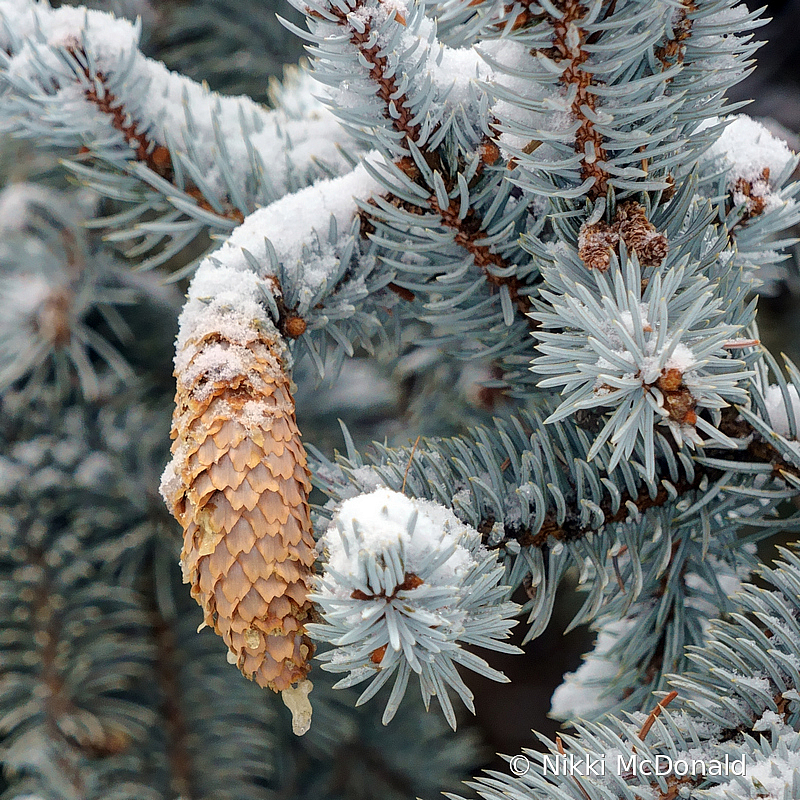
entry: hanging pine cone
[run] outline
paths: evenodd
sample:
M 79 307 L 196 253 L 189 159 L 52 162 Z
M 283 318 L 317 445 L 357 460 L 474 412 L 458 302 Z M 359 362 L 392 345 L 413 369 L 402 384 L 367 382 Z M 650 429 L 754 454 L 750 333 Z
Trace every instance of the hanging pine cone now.
M 172 512 L 185 529 L 181 564 L 185 581 L 204 610 L 206 623 L 222 636 L 231 653 L 229 657 L 247 677 L 275 691 L 284 691 L 306 677 L 314 647 L 303 629 L 312 607 L 307 598 L 315 557 L 307 497 L 310 490 L 306 458 L 295 419 L 295 407 L 285 367 L 283 340 L 258 302 L 257 276 L 234 271 L 222 280 L 218 269 L 197 273 L 181 323 L 176 360 L 177 395 L 173 423 L 173 459 L 162 479 L 162 492 Z

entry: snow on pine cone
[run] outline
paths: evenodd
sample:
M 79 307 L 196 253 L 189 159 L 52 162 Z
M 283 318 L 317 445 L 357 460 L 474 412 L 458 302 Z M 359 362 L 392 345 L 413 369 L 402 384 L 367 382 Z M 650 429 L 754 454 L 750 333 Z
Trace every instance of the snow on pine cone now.
M 205 614 L 205 622 L 221 635 L 230 650 L 229 659 L 258 684 L 292 696 L 292 685 L 305 680 L 314 648 L 303 627 L 312 607 L 308 597 L 315 554 L 307 499 L 310 488 L 305 453 L 296 423 L 290 379 L 286 376 L 284 342 L 259 301 L 262 283 L 253 273 L 230 269 L 208 259 L 198 270 L 181 317 L 175 365 L 177 389 L 173 426 L 173 458 L 162 477 L 162 496 L 185 530 L 181 564 L 185 580 Z M 311 683 L 303 682 L 301 694 L 306 695 Z

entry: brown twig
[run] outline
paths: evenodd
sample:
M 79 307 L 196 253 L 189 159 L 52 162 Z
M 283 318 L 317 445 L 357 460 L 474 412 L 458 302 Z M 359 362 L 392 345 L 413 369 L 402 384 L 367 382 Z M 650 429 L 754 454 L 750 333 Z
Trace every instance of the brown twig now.
M 355 30 L 348 20 L 348 13 L 334 4 L 330 4 L 328 11 L 336 17 L 339 24 L 349 29 L 350 40 L 358 49 L 363 58 L 370 66 L 369 76 L 375 83 L 378 89 L 377 93 L 384 104 L 383 116 L 391 122 L 394 129 L 403 133 L 405 139 L 416 141 L 419 137 L 421 126 L 413 121 L 414 113 L 410 108 L 409 98 L 405 93 L 401 93 L 398 81 L 398 73 L 389 74 L 389 61 L 387 56 L 382 54 L 382 47 L 376 42 L 370 46 L 369 42 L 373 37 L 374 30 L 369 21 L 363 22 L 364 31 Z M 351 11 L 356 11 L 364 5 L 364 0 L 357 0 Z M 395 19 L 401 24 L 406 24 L 396 14 Z M 311 16 L 320 16 L 312 11 Z M 391 107 L 397 114 L 391 114 Z
M 572 775 L 573 781 L 586 800 L 591 800 L 591 797 L 581 783 L 579 779 L 576 775 Z M 563 744 L 560 736 L 556 734 L 556 743 L 559 754 L 565 755 Z
M 532 309 L 530 297 L 522 292 L 524 288 L 519 279 L 514 275 L 503 277 L 493 274 L 492 268 L 505 268 L 509 265 L 499 254 L 492 252 L 489 246 L 478 243 L 487 235 L 482 229 L 482 222 L 473 209 L 469 210 L 463 219 L 459 219 L 460 201 L 452 199 L 447 207 L 442 210 L 433 194 L 429 200 L 432 210 L 441 216 L 443 224 L 456 232 L 455 241 L 473 256 L 474 262 L 484 273 L 487 282 L 498 289 L 505 286 L 513 303 L 521 314 L 526 315 Z M 525 315 L 525 319 L 529 326 L 536 327 L 536 323 Z
M 638 738 L 643 742 L 656 720 L 667 706 L 678 696 L 678 692 L 673 690 L 658 702 L 654 708 L 649 714 L 638 734 Z
M 361 33 L 352 27 L 345 12 L 331 3 L 329 10 L 337 19 L 340 25 L 347 28 L 351 41 L 369 66 L 369 76 L 377 87 L 377 94 L 383 102 L 383 115 L 397 132 L 402 134 L 404 142 L 411 141 L 418 143 L 421 127 L 413 121 L 410 98 L 400 91 L 397 73 L 389 74 L 388 56 L 382 55 L 379 44 L 370 45 L 374 31 L 369 21 L 363 22 L 364 29 Z M 512 300 L 520 312 L 525 316 L 531 307 L 530 299 L 523 292 L 524 287 L 516 276 L 500 277 L 490 272 L 494 268 L 504 269 L 509 266 L 501 256 L 479 241 L 487 236 L 481 221 L 472 208 L 460 219 L 460 201 L 452 198 L 444 209 L 440 207 L 435 195 L 431 195 L 429 205 L 432 211 L 440 216 L 444 225 L 456 232 L 455 241 L 472 255 L 475 263 L 484 273 L 488 282 L 498 288 L 506 286 Z M 487 163 L 494 163 L 500 156 L 499 148 L 487 137 L 479 146 L 482 158 L 480 168 Z M 422 174 L 410 157 L 403 157 L 396 163 L 413 181 L 422 182 Z M 443 168 L 439 155 L 421 147 L 423 155 L 433 168 Z M 388 194 L 384 199 L 412 213 L 420 213 L 417 208 Z M 389 288 L 405 300 L 414 300 L 413 292 L 391 283 Z M 367 215 L 362 213 L 362 236 L 374 232 Z M 363 0 L 357 0 L 353 11 L 363 6 Z M 536 325 L 526 316 L 526 323 Z M 448 191 L 452 188 L 444 178 Z
M 176 795 L 187 800 L 194 798 L 191 763 L 191 759 L 187 745 L 188 727 L 183 709 L 178 700 L 181 694 L 177 672 L 177 658 L 174 632 L 169 623 L 158 611 L 153 610 L 153 631 L 157 652 L 156 668 L 161 694 L 161 710 L 167 733 L 167 757 L 170 768 L 171 788 Z
M 454 241 L 473 256 L 474 263 L 482 270 L 488 283 L 498 289 L 505 286 L 518 312 L 523 315 L 526 323 L 531 328 L 537 328 L 537 323 L 526 315 L 533 308 L 529 297 L 525 292 L 525 285 L 514 275 L 504 277 L 493 274 L 492 269 L 506 270 L 510 265 L 504 258 L 479 241 L 487 236 L 482 226 L 482 221 L 473 208 L 469 209 L 462 219 L 460 215 L 460 199 L 451 199 L 445 208 L 441 208 L 434 193 L 427 202 L 430 210 L 439 216 L 443 225 L 455 231 Z M 404 157 L 397 164 L 410 179 L 424 186 L 421 172 L 410 158 Z M 419 207 L 387 193 L 382 200 L 409 213 L 418 215 L 422 213 Z M 371 214 L 361 211 L 361 233 L 363 237 L 375 232 L 375 228 L 370 219 Z M 415 295 L 408 290 L 391 283 L 388 288 L 405 300 L 412 301 Z M 440 166 L 437 154 L 427 153 L 431 161 Z M 452 188 L 450 179 L 445 176 L 444 181 L 448 191 Z M 368 201 L 370 205 L 377 207 L 377 203 Z
M 751 439 L 745 450 L 737 452 L 737 458 L 748 463 L 763 463 L 772 465 L 772 477 L 779 480 L 785 474 L 800 478 L 800 468 L 786 461 L 775 447 L 761 438 L 750 423 L 740 417 L 734 407 L 723 410 L 719 430 L 732 439 Z M 513 537 L 523 546 L 544 547 L 551 536 L 558 541 L 571 541 L 581 538 L 597 528 L 580 526 L 576 517 L 566 519 L 559 525 L 555 511 L 548 511 L 543 525 L 536 533 L 524 529 Z M 643 486 L 635 497 L 626 491 L 622 492 L 618 509 L 613 511 L 610 496 L 604 497 L 600 505 L 604 515 L 603 525 L 625 522 L 631 512 L 628 504 L 632 503 L 640 513 L 664 505 L 674 496 L 660 482 L 655 496 L 651 497 L 649 490 Z M 696 464 L 692 481 L 683 478 L 674 483 L 674 488 L 680 496 L 685 496 L 698 490 L 705 479 L 715 479 L 721 472 Z M 710 456 L 718 451 L 710 451 Z
M 168 148 L 149 139 L 146 134 L 139 130 L 140 122 L 129 118 L 122 101 L 107 88 L 107 76 L 101 71 L 92 74 L 88 66 L 88 59 L 85 51 L 76 44 L 65 49 L 73 58 L 76 66 L 82 73 L 88 84 L 84 92 L 86 99 L 109 117 L 113 127 L 122 134 L 138 161 L 169 182 L 174 183 L 174 169 Z M 219 215 L 197 187 L 188 183 L 184 192 L 194 199 L 200 208 Z M 243 222 L 244 214 L 225 200 L 223 217 L 239 223 Z M 89 148 L 82 147 L 80 153 L 86 155 L 92 154 Z M 99 84 L 103 90 L 97 89 Z
M 53 573 L 56 568 L 48 558 L 48 553 L 41 548 L 28 545 L 25 562 L 37 569 L 40 575 L 31 608 L 31 637 L 36 647 L 41 684 L 45 727 L 53 745 L 51 754 L 55 763 L 78 796 L 85 797 L 87 789 L 78 762 L 83 759 L 100 759 L 124 753 L 130 747 L 130 738 L 120 726 L 95 718 L 91 728 L 80 722 L 80 718 L 87 712 L 79 707 L 68 693 L 68 680 L 63 668 L 63 606 L 52 593 Z M 69 724 L 77 718 L 79 725 Z
M 612 556 L 612 563 L 618 587 L 619 587 L 621 594 L 625 595 L 626 593 L 624 582 L 621 573 L 619 566 L 619 556 L 622 551 Z
M 587 12 L 587 7 L 576 0 L 564 0 L 555 4 L 564 12 L 560 18 L 549 16 L 554 32 L 553 46 L 543 53 L 557 63 L 566 59 L 570 62 L 560 77 L 561 83 L 568 89 L 574 85 L 578 88 L 570 110 L 580 124 L 576 134 L 575 153 L 586 154 L 586 144 L 592 144 L 595 157 L 590 161 L 584 158 L 581 167 L 581 180 L 592 178 L 596 180 L 587 193 L 592 200 L 607 194 L 609 175 L 601 165 L 607 158 L 604 142 L 604 138 L 584 111 L 584 106 L 594 113 L 597 96 L 590 90 L 594 82 L 593 74 L 581 67 L 590 56 L 583 46 L 588 43 L 586 31 L 573 23 L 578 22 Z M 577 32 L 577 41 L 570 43 L 569 34 L 571 29 Z M 613 1 L 610 8 L 613 13 Z

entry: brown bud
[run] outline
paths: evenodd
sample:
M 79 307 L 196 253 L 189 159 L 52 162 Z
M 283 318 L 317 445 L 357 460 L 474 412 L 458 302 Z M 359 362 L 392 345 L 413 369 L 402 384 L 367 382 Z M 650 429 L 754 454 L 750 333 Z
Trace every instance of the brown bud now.
M 683 381 L 683 376 L 681 371 L 675 368 L 671 368 L 663 371 L 656 382 L 657 387 L 665 392 L 671 392 L 677 390 L 681 385 Z
M 370 660 L 375 664 L 380 664 L 384 657 L 387 649 L 387 645 L 385 644 L 380 647 L 376 649 L 372 652 L 370 656 Z
M 492 141 L 485 141 L 480 148 L 480 157 L 484 164 L 494 164 L 500 157 L 500 150 L 496 143 Z
M 169 151 L 166 147 L 159 145 L 155 147 L 150 155 L 150 160 L 158 173 L 162 173 L 170 169 L 172 165 Z
M 302 317 L 293 315 L 286 318 L 284 325 L 284 331 L 286 335 L 292 338 L 297 338 L 305 333 L 307 326 L 306 322 Z

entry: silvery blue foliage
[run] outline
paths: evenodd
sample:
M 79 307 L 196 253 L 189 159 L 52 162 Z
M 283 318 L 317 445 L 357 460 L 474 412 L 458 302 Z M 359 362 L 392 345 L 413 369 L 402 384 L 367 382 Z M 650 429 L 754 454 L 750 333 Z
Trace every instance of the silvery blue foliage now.
M 533 371 L 550 376 L 538 382 L 540 388 L 563 387 L 561 394 L 567 396 L 545 422 L 553 424 L 582 409 L 612 409 L 586 457 L 591 462 L 607 440 L 615 447 L 608 470 L 632 455 L 637 438 L 643 440 L 647 475 L 655 475 L 655 425 L 665 425 L 679 444 L 736 447 L 732 440 L 696 413 L 693 408 L 717 412 L 733 403 L 747 402 L 744 381 L 753 373 L 725 347 L 735 346 L 741 327 L 723 322 L 723 298 L 715 295 L 711 282 L 698 270 L 699 264 L 669 263 L 647 273 L 647 281 L 642 280 L 643 271 L 635 254 L 610 267 L 610 275 L 595 269 L 591 286 L 572 264 L 562 264 L 559 275 L 547 283 L 557 290 L 543 289 L 534 315 L 541 324 L 538 348 L 544 355 L 532 360 Z M 690 423 L 671 411 L 664 395 L 681 385 L 688 390 L 694 401 Z
M 320 656 L 329 671 L 350 673 L 336 685 L 342 688 L 370 681 L 357 703 L 367 702 L 394 676 L 394 684 L 382 719 L 386 725 L 395 715 L 412 673 L 417 673 L 425 705 L 435 695 L 451 727 L 456 728 L 456 715 L 447 692 L 450 687 L 474 714 L 472 694 L 456 670 L 459 665 L 491 679 L 506 682 L 506 677 L 462 645 L 471 645 L 509 653 L 519 652 L 518 648 L 505 642 L 519 606 L 507 600 L 508 587 L 501 584 L 504 572 L 495 554 L 482 547 L 479 534 L 440 506 L 408 498 L 400 493 L 383 488 L 343 502 L 321 542 L 325 563 L 314 597 L 327 625 L 310 625 L 310 634 L 335 645 Z
M 683 671 L 687 668 L 686 645 L 703 641 L 711 619 L 735 610 L 734 596 L 757 563 L 754 545 L 738 547 L 735 534 L 729 530 L 715 532 L 714 538 L 705 550 L 701 539 L 686 536 L 677 541 L 677 549 L 666 564 L 647 559 L 642 566 L 645 572 L 640 579 L 647 588 L 638 595 L 620 591 L 620 585 L 629 586 L 635 581 L 633 565 L 625 552 L 616 553 L 617 579 L 608 583 L 603 607 L 590 626 L 598 635 L 594 645 L 576 672 L 567 675 L 552 697 L 551 716 L 566 721 L 576 718 L 597 719 L 603 714 L 646 704 L 654 690 L 666 686 L 665 671 Z
M 141 26 L 98 11 L 65 7 L 53 11 L 49 5 L 28 1 L 0 3 L 0 38 L 3 54 L 3 130 L 73 151 L 67 167 L 81 180 L 109 198 L 126 204 L 124 208 L 93 221 L 95 226 L 109 228 L 109 237 L 126 244 L 126 251 L 143 269 L 161 265 L 212 232 L 232 231 L 246 214 L 323 176 L 344 174 L 352 167 L 347 136 L 314 97 L 307 76 L 290 72 L 282 94 L 289 100 L 272 112 L 245 97 L 225 97 L 171 71 L 138 51 Z
M 747 583 L 734 598 L 736 609 L 728 620 L 713 622 L 702 647 L 689 648 L 690 669 L 686 674 L 670 676 L 671 694 L 651 703 L 651 711 L 624 718 L 608 715 L 599 722 L 577 722 L 574 735 L 562 735 L 557 743 L 540 735 L 545 753 L 523 749 L 525 774 L 509 775 L 494 771 L 469 783 L 472 789 L 486 800 L 530 800 L 557 797 L 578 800 L 630 800 L 642 796 L 728 799 L 746 797 L 761 797 L 780 800 L 796 797 L 800 781 L 797 729 L 800 706 L 798 663 L 800 644 L 797 627 L 800 562 L 796 552 L 783 549 L 782 558 L 772 570 L 762 566 L 758 571 L 769 587 L 765 590 Z M 618 767 L 620 756 L 627 765 L 634 754 L 655 764 L 658 756 L 670 762 L 685 761 L 688 765 L 683 777 L 667 769 L 661 775 Z M 578 769 L 556 775 L 544 768 L 546 756 L 552 760 L 562 754 L 584 764 L 586 756 L 606 763 L 605 774 Z M 690 767 L 692 760 L 723 763 L 744 757 L 745 775 L 729 773 L 705 774 Z

